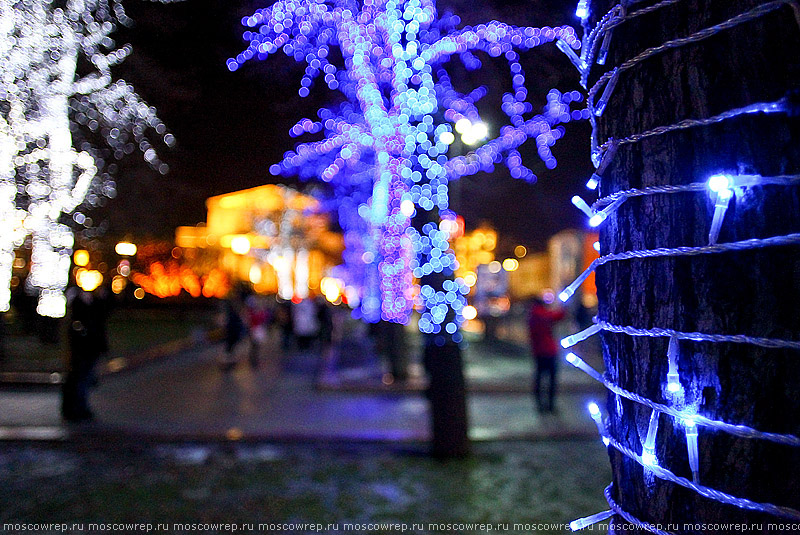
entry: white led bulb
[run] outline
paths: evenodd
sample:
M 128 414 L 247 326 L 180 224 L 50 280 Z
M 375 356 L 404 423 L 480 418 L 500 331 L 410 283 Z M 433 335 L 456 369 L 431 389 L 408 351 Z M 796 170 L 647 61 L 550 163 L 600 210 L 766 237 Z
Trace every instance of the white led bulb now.
M 645 441 L 643 445 L 642 458 L 642 462 L 647 466 L 653 467 L 658 465 L 655 453 L 655 444 L 658 427 L 659 412 L 654 409 L 651 414 L 649 422 L 648 430 Z
M 607 519 L 613 515 L 613 511 L 607 510 L 587 517 L 572 521 L 570 524 L 570 529 L 573 531 L 578 531 L 583 529 L 589 526 Z
M 594 213 L 591 208 L 582 198 L 577 195 L 572 197 L 571 201 L 573 205 L 583 212 L 586 216 L 590 218 L 594 216 Z
M 716 196 L 714 213 L 709 234 L 709 244 L 712 245 L 716 243 L 719 236 L 720 229 L 730 202 L 733 192 L 730 188 L 731 180 L 726 175 L 715 175 L 710 178 L 708 182 L 708 187 Z
M 573 64 L 582 74 L 587 68 L 585 61 L 579 57 L 575 51 L 571 47 L 567 42 L 559 38 L 556 42 L 556 46 L 564 53 L 565 53 L 570 60 Z
M 683 420 L 685 426 L 685 430 L 689 462 L 693 477 L 693 481 L 697 484 L 699 484 L 699 464 L 698 441 L 698 432 L 696 422 L 691 418 L 687 418 Z
M 599 117 L 602 115 L 612 95 L 617 83 L 619 76 L 619 68 L 615 67 L 610 78 L 607 83 L 602 94 L 595 107 L 595 115 Z
M 597 324 L 593 324 L 593 325 L 584 330 L 574 334 L 566 337 L 562 339 L 560 343 L 563 348 L 569 348 L 601 331 L 602 327 Z
M 581 19 L 581 20 L 585 20 L 589 18 L 590 13 L 587 0 L 580 0 L 576 8 L 575 16 Z

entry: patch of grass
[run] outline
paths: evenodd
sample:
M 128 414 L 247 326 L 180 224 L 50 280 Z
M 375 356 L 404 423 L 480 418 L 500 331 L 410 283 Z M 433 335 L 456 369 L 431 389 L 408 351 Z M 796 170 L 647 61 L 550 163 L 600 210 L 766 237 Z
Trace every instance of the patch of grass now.
M 188 337 L 198 331 L 204 330 L 210 327 L 212 318 L 211 310 L 194 309 L 166 308 L 168 309 L 123 309 L 115 311 L 108 322 L 109 344 L 112 354 L 122 355 L 163 343 Z
M 209 309 L 173 305 L 159 308 L 117 308 L 111 315 L 108 322 L 109 358 L 126 355 L 172 341 L 183 339 L 212 327 L 213 311 Z M 4 345 L 5 361 L 2 365 L 3 371 L 38 371 L 42 372 L 63 371 L 68 350 L 67 343 L 67 319 L 61 319 L 49 328 L 52 333 L 53 342 L 46 342 L 36 334 L 25 334 L 19 325 L 7 326 L 6 334 L 0 342 Z
M 438 533 L 429 524 L 478 523 L 509 524 L 508 533 L 528 533 L 513 524 L 562 524 L 606 508 L 601 491 L 611 477 L 605 450 L 596 442 L 502 442 L 476 444 L 472 458 L 443 462 L 420 455 L 400 454 L 380 445 L 343 448 L 306 445 L 274 446 L 274 454 L 265 460 L 239 454 L 252 446 L 199 446 L 212 452 L 201 464 L 187 464 L 171 454 L 171 447 L 141 453 L 98 451 L 83 454 L 65 453 L 55 461 L 72 463 L 68 472 L 31 478 L 29 467 L 36 462 L 36 452 L 16 461 L 0 463 L 0 483 L 6 491 L 0 495 L 0 522 L 111 522 L 194 523 L 229 522 L 244 523 L 303 522 L 327 524 L 397 522 L 427 526 L 417 533 Z M 556 527 L 541 533 L 565 533 L 564 529 Z

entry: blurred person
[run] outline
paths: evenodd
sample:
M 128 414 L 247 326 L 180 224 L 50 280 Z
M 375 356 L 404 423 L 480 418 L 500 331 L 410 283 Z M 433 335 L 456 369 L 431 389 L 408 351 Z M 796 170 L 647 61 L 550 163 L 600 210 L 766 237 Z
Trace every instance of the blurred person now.
M 317 317 L 319 328 L 318 338 L 321 344 L 321 350 L 324 352 L 329 349 L 332 344 L 334 327 L 331 307 L 332 307 L 324 297 L 320 295 L 315 299 L 317 310 Z
M 249 361 L 252 367 L 258 367 L 262 353 L 268 337 L 267 330 L 270 320 L 270 312 L 260 298 L 256 295 L 250 295 L 245 301 L 246 314 L 248 323 L 248 328 L 250 345 L 249 352 Z
M 95 367 L 98 360 L 108 352 L 107 319 L 111 308 L 109 295 L 106 288 L 84 284 L 84 288 L 74 287 L 67 291 L 67 299 L 70 310 L 68 337 L 69 350 L 66 379 L 62 387 L 62 396 L 61 413 L 65 420 L 75 422 L 93 419 L 93 413 L 90 408 L 88 399 L 90 389 L 96 384 Z
M 293 332 L 296 338 L 298 350 L 303 351 L 309 351 L 314 340 L 318 336 L 320 328 L 318 316 L 318 311 L 316 303 L 311 298 L 306 298 L 292 304 L 292 320 Z
M 288 352 L 292 346 L 294 337 L 293 326 L 291 302 L 288 301 L 278 300 L 274 310 L 273 325 L 280 331 L 281 341 L 280 347 L 284 352 Z
M 232 370 L 235 366 L 237 361 L 236 352 L 239 342 L 247 335 L 245 301 L 246 292 L 241 288 L 232 290 L 228 297 L 224 302 L 224 344 L 223 353 L 221 361 L 221 368 L 225 371 Z
M 554 412 L 557 386 L 557 364 L 558 346 L 553 334 L 553 325 L 565 318 L 565 311 L 560 308 L 549 308 L 541 298 L 533 297 L 529 313 L 528 322 L 531 349 L 535 360 L 535 370 L 532 383 L 534 398 L 539 412 Z M 548 389 L 546 399 L 542 391 L 542 384 L 546 377 Z

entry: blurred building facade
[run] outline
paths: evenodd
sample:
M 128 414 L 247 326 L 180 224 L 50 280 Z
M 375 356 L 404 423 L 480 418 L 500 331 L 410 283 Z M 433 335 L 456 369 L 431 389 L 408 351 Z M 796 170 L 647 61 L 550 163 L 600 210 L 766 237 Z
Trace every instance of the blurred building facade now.
M 246 281 L 259 293 L 276 294 L 285 299 L 302 298 L 319 291 L 322 279 L 331 268 L 340 263 L 344 246 L 342 234 L 330 230 L 330 217 L 321 211 L 318 200 L 281 185 L 265 185 L 213 197 L 207 199 L 207 221 L 196 226 L 183 226 L 176 229 L 175 244 L 191 257 L 201 250 L 215 258 L 218 266 L 235 282 Z

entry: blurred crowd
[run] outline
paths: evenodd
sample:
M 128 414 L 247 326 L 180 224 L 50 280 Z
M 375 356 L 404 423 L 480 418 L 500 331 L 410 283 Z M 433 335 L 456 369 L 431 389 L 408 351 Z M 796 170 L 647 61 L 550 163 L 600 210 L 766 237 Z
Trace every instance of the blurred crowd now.
M 247 287 L 241 287 L 231 293 L 228 299 L 223 302 L 220 314 L 220 322 L 224 328 L 224 343 L 221 365 L 223 370 L 232 370 L 245 354 L 251 366 L 258 367 L 263 355 L 268 340 L 279 340 L 279 347 L 284 352 L 298 351 L 302 353 L 317 350 L 323 355 L 329 350 L 334 338 L 334 319 L 333 306 L 321 296 L 294 299 L 290 301 L 276 299 L 274 296 L 264 296 L 252 293 Z

